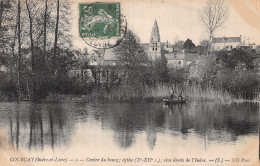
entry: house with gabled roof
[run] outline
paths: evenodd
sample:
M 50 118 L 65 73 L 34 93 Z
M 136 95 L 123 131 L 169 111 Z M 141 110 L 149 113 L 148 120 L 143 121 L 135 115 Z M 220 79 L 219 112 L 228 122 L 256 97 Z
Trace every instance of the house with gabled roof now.
M 242 46 L 242 43 L 241 36 L 237 37 L 224 37 L 226 36 L 222 37 L 213 38 L 211 44 L 211 51 L 217 51 L 224 50 L 224 49 L 229 51 L 235 48 L 238 48 Z
M 113 48 L 111 49 L 106 49 L 104 53 L 103 64 L 103 66 L 115 66 L 119 63 L 119 59 L 117 54 L 115 53 Z
M 199 54 L 200 53 L 194 52 L 188 52 L 184 50 L 182 53 L 176 53 L 172 52 L 174 53 L 165 54 L 165 56 L 167 60 L 167 66 L 170 68 L 182 68 L 187 67 L 198 58 Z
M 170 54 L 165 54 L 165 56 L 167 60 L 167 66 L 170 68 L 182 68 L 186 66 L 185 61 L 185 54 L 183 53 L 176 54 L 174 53 L 168 53 Z

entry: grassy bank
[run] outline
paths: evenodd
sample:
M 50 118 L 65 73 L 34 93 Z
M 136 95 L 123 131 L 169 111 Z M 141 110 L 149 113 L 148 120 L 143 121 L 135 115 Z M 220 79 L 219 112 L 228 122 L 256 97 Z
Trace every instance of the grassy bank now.
M 90 94 L 82 95 L 65 95 L 51 94 L 45 99 L 48 101 L 87 101 L 117 101 L 140 102 L 153 102 L 162 101 L 163 98 L 168 98 L 170 91 L 172 88 L 171 86 L 163 85 L 158 85 L 160 86 L 152 87 L 147 86 L 140 88 L 136 88 L 129 86 L 119 86 L 121 87 L 106 89 L 108 88 L 101 88 L 93 90 Z M 203 89 L 198 86 L 187 86 L 182 88 L 177 86 L 174 87 L 177 95 L 182 89 L 183 93 L 183 96 L 188 98 L 189 101 L 205 101 L 222 102 L 238 100 L 230 95 L 229 93 L 221 91 L 217 91 L 210 87 Z

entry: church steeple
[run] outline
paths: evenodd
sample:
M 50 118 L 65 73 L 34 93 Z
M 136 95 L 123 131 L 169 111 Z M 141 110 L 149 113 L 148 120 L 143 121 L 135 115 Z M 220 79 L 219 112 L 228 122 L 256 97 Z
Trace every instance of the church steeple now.
M 150 42 L 160 42 L 160 35 L 158 25 L 156 20 L 155 19 L 154 23 L 151 35 Z
M 151 35 L 149 46 L 149 55 L 152 59 L 156 59 L 161 57 L 161 50 L 160 35 L 158 25 L 156 20 L 155 19 L 154 25 L 152 30 Z

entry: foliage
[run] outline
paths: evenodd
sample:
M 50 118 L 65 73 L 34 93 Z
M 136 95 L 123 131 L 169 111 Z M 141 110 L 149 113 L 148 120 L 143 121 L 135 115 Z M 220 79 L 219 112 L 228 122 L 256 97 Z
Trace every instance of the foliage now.
M 255 54 L 252 50 L 246 49 L 248 50 L 244 50 L 240 48 L 241 49 L 234 49 L 230 52 L 223 50 L 217 53 L 217 59 L 219 62 L 220 64 L 221 62 L 223 63 L 225 68 L 228 68 L 235 69 L 235 67 L 241 64 L 245 65 L 245 68 L 248 69 L 254 69 L 254 63 L 253 63 L 258 57 L 259 59 L 259 55 Z
M 165 83 L 169 82 L 169 72 L 167 66 L 167 60 L 165 56 L 166 52 L 164 49 L 162 49 L 161 54 L 161 58 L 159 58 L 154 61 L 152 65 L 153 70 L 153 74 L 154 82 L 157 83 Z
M 218 69 L 218 67 L 216 63 L 216 57 L 213 55 L 205 56 L 207 55 L 200 55 L 191 66 L 189 70 L 189 80 L 200 82 L 202 84 L 207 84 L 211 82 L 215 75 Z
M 181 86 L 183 86 L 187 81 L 188 77 L 188 73 L 187 68 L 181 68 L 179 69 L 173 69 L 169 70 L 170 83 L 177 84 Z
M 251 70 L 237 71 L 238 70 L 224 69 L 226 70 L 221 70 L 216 76 L 215 80 L 214 81 L 214 86 L 218 88 L 219 89 L 227 90 L 227 91 L 231 92 L 238 98 L 252 99 L 254 94 L 255 93 L 260 82 L 259 78 L 255 72 Z
M 206 55 L 207 53 L 208 48 L 210 44 L 211 43 L 207 40 L 203 40 L 199 42 L 201 43 L 197 46 L 196 47 L 196 51 L 199 52 L 200 55 Z
M 179 41 L 175 42 L 175 43 L 173 47 L 174 47 L 174 52 L 178 52 L 182 51 L 184 43 L 184 41 Z
M 195 44 L 191 41 L 193 40 L 188 39 L 184 42 L 183 47 L 183 49 L 194 49 L 195 48 Z
M 126 35 L 123 41 L 121 42 L 119 46 L 115 47 L 114 52 L 119 56 L 118 59 L 119 59 L 121 63 L 121 67 L 125 72 L 126 70 L 126 83 L 127 83 L 134 85 L 141 84 L 145 73 L 143 69 L 144 68 L 149 64 L 148 58 L 139 42 L 139 40 L 137 36 L 130 30 L 129 30 Z

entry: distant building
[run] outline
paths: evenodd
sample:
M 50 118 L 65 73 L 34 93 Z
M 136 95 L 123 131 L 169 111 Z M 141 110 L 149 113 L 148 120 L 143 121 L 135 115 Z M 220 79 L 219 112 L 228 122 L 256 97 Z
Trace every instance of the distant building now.
M 71 69 L 68 73 L 69 77 L 73 77 L 78 79 L 76 80 L 78 80 L 89 83 L 91 82 L 95 82 L 94 81 L 93 75 L 91 69 L 79 69 L 73 68 L 75 69 Z
M 170 68 L 181 68 L 185 67 L 185 54 L 183 53 L 176 54 L 174 53 L 168 53 L 170 54 L 165 54 L 165 56 L 167 60 L 167 66 Z
M 103 64 L 103 66 L 115 66 L 119 64 L 119 60 L 118 56 L 114 53 L 114 49 L 106 49 L 104 53 Z
M 169 43 L 167 39 L 167 42 L 163 42 L 162 44 L 162 48 L 168 52 L 168 53 L 172 53 L 174 51 L 173 47 L 170 42 Z
M 150 59 L 154 60 L 161 57 L 162 49 L 166 50 L 168 53 L 172 53 L 173 51 L 173 46 L 168 41 L 166 42 L 161 42 L 160 37 L 159 29 L 156 19 L 155 21 L 152 30 L 151 34 L 150 41 L 149 43 L 141 43 L 141 45 L 146 53 Z
M 238 48 L 242 46 L 241 36 L 239 37 L 223 37 L 213 38 L 212 40 L 211 47 L 211 51 L 219 51 L 224 49 L 229 51 L 235 48 Z
M 153 60 L 161 57 L 161 48 L 160 35 L 158 25 L 156 20 L 155 20 L 153 28 L 151 34 L 149 46 L 149 51 L 148 55 L 152 60 L 153 58 Z
M 192 52 L 185 52 L 185 60 L 186 64 L 184 65 L 188 66 L 192 63 L 200 56 L 198 52 L 190 53 Z
M 181 53 L 173 53 L 165 54 L 165 56 L 167 60 L 167 66 L 170 68 L 182 68 L 187 67 L 198 58 L 199 54 L 200 53 L 193 53 L 184 51 Z
M 92 66 L 102 66 L 103 64 L 104 54 L 105 50 L 104 49 L 101 49 L 97 50 L 93 50 L 89 53 L 88 57 L 89 55 L 88 60 L 89 58 L 89 65 Z

